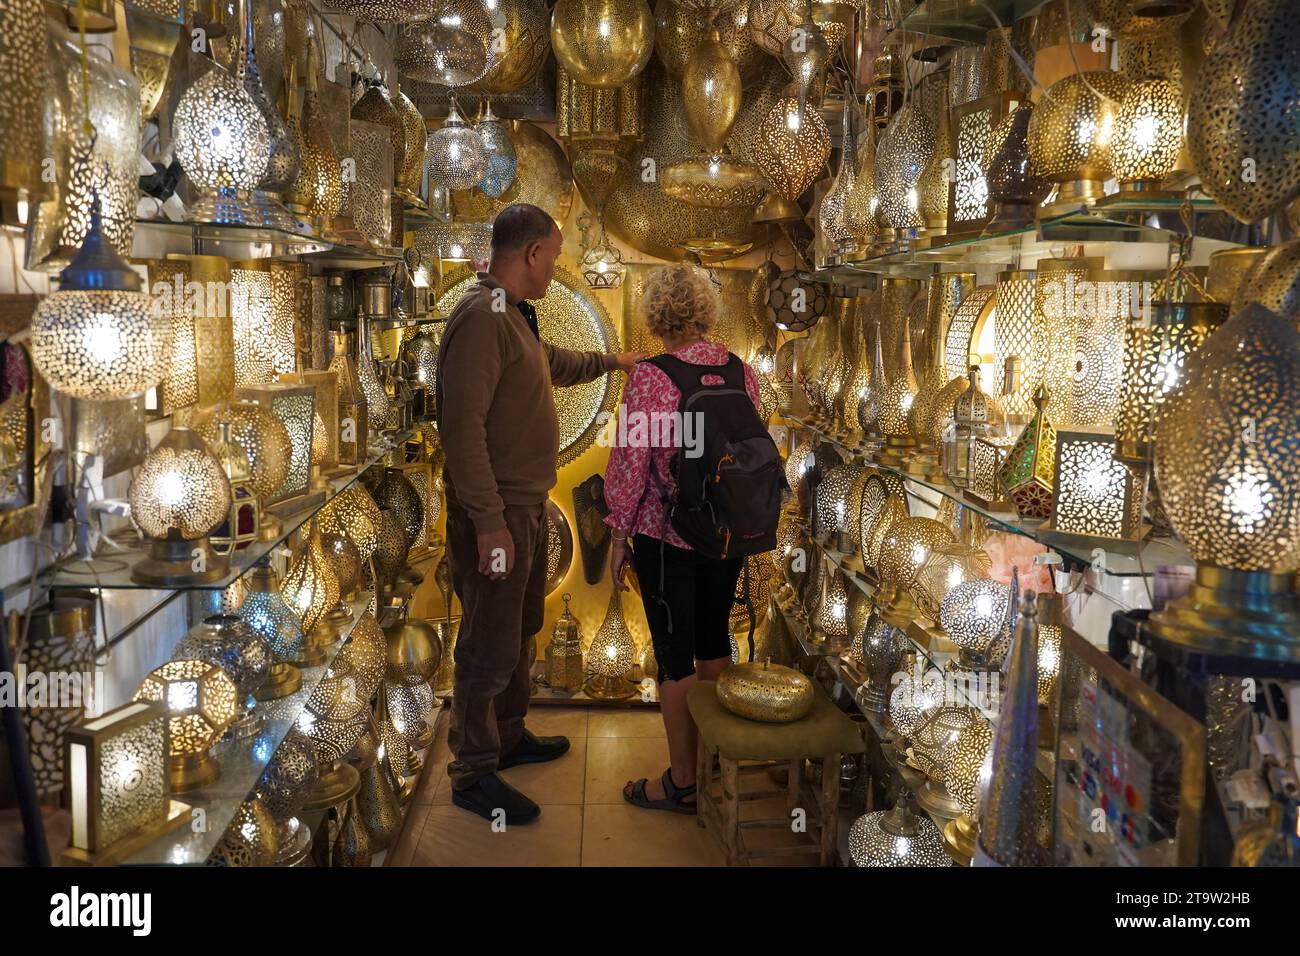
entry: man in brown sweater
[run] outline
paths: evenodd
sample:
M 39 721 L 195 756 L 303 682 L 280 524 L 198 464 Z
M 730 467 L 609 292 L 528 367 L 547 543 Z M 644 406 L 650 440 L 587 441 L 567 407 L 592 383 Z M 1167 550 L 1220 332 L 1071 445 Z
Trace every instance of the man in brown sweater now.
M 493 227 L 490 264 L 449 315 L 440 346 L 436 395 L 440 436 L 446 452 L 447 531 L 453 582 L 464 611 L 455 650 L 455 681 L 449 743 L 453 803 L 491 820 L 502 810 L 507 824 L 529 822 L 541 813 L 536 804 L 497 776 L 498 769 L 559 758 L 570 748 L 566 737 L 536 737 L 523 726 L 529 703 L 535 634 L 543 628 L 547 543 L 542 507 L 555 482 L 559 434 L 551 387 L 583 384 L 617 368 L 629 372 L 642 353 L 607 355 L 558 349 L 540 340 L 535 309 L 527 300 L 545 296 L 563 240 L 550 215 L 534 205 L 515 204 L 499 212 Z

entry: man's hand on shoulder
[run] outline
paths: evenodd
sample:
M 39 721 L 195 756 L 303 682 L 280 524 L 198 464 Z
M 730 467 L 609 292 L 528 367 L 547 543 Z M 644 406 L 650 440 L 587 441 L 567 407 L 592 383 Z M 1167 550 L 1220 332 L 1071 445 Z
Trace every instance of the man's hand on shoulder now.
M 633 370 L 637 363 L 649 357 L 649 353 L 642 351 L 630 351 L 617 354 L 613 356 L 616 368 L 626 373 L 629 373 Z

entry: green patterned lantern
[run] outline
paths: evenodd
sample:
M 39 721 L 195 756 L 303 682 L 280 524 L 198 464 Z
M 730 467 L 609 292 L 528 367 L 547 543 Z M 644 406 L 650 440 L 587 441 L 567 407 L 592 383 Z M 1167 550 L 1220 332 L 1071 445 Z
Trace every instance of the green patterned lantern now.
M 1047 391 L 1041 385 L 1034 396 L 1036 412 L 1013 446 L 999 473 L 1002 482 L 1022 519 L 1047 520 L 1051 516 L 1054 484 L 1056 429 L 1046 414 Z

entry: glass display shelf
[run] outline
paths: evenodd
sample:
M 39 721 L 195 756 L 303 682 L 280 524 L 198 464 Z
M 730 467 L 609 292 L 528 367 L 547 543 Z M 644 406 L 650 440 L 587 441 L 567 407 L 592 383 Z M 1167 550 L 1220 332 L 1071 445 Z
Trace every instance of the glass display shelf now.
M 1180 541 L 1170 538 L 1148 536 L 1140 541 L 1120 541 L 1064 534 L 1053 530 L 1049 523 L 1022 519 L 1013 511 L 1003 511 L 991 508 L 973 499 L 962 489 L 944 479 L 920 477 L 900 468 L 874 463 L 869 456 L 869 450 L 849 445 L 804 419 L 786 416 L 791 421 L 837 447 L 849 457 L 877 470 L 895 475 L 902 479 L 909 497 L 935 510 L 940 506 L 939 498 L 946 498 L 983 517 L 998 529 L 1031 538 L 1076 564 L 1090 567 L 1103 574 L 1115 577 L 1152 577 L 1160 566 L 1190 566 L 1196 564 Z
M 255 226 L 162 220 L 136 220 L 132 254 L 135 259 L 158 259 L 170 255 L 213 255 L 235 260 L 270 258 L 289 258 L 330 249 L 332 243 L 315 236 Z
M 192 818 L 192 823 L 160 838 L 122 861 L 127 865 L 201 865 L 208 859 L 241 805 L 253 789 L 268 763 L 288 733 L 303 717 L 306 704 L 368 605 L 371 597 L 370 592 L 363 592 L 350 605 L 352 616 L 322 666 L 301 668 L 302 686 L 295 693 L 273 701 L 258 702 L 253 712 L 263 721 L 257 735 L 244 740 L 223 739 L 209 751 L 220 767 L 220 775 L 210 786 L 172 796 L 203 814 Z
M 230 567 L 227 573 L 217 580 L 204 583 L 172 586 L 140 582 L 132 579 L 132 570 L 136 563 L 146 558 L 148 554 L 137 546 L 114 551 L 103 551 L 88 560 L 79 559 L 65 562 L 43 576 L 42 584 L 52 590 L 95 588 L 110 590 L 159 590 L 163 591 L 222 590 L 250 571 L 258 560 L 283 546 L 288 539 L 319 512 L 322 507 L 357 481 L 364 472 L 379 462 L 394 449 L 402 447 L 415 431 L 409 431 L 393 437 L 390 444 L 371 447 L 367 461 L 353 472 L 327 479 L 327 490 L 323 499 L 296 512 L 281 517 L 282 527 L 274 538 L 255 542 L 229 556 Z
M 331 269 L 353 270 L 375 268 L 393 265 L 402 260 L 402 250 L 391 247 L 354 247 L 336 244 L 320 251 L 312 251 L 304 254 L 303 261 Z
M 1185 200 L 1179 196 L 1167 197 L 1112 197 L 1112 202 L 1089 209 L 1083 205 L 1069 212 L 1033 221 L 1020 228 L 994 235 L 920 238 L 909 247 L 890 250 L 873 257 L 856 261 L 841 261 L 809 275 L 812 280 L 849 284 L 852 274 L 899 276 L 922 279 L 941 271 L 945 265 L 1016 264 L 1022 256 L 1039 257 L 1058 254 L 1062 244 L 1121 246 L 1128 244 L 1152 244 L 1164 246 L 1181 238 L 1178 232 L 1127 220 L 1113 217 L 1109 214 L 1133 214 L 1131 218 L 1141 218 L 1140 214 L 1181 210 Z M 1221 208 L 1211 200 L 1192 200 L 1193 211 L 1210 213 Z M 1213 241 L 1214 248 L 1232 244 Z M 1194 244 L 1209 244 L 1211 240 L 1194 240 Z

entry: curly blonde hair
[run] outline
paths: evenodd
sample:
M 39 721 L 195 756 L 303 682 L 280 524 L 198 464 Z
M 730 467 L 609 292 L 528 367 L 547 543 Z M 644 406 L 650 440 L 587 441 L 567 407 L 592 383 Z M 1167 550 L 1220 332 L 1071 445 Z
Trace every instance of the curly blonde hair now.
M 693 335 L 703 337 L 713 328 L 717 320 L 720 307 L 720 299 L 711 279 L 701 268 L 688 263 L 678 263 L 657 268 L 648 274 L 642 298 L 642 309 L 649 332 L 659 338 L 680 338 Z

